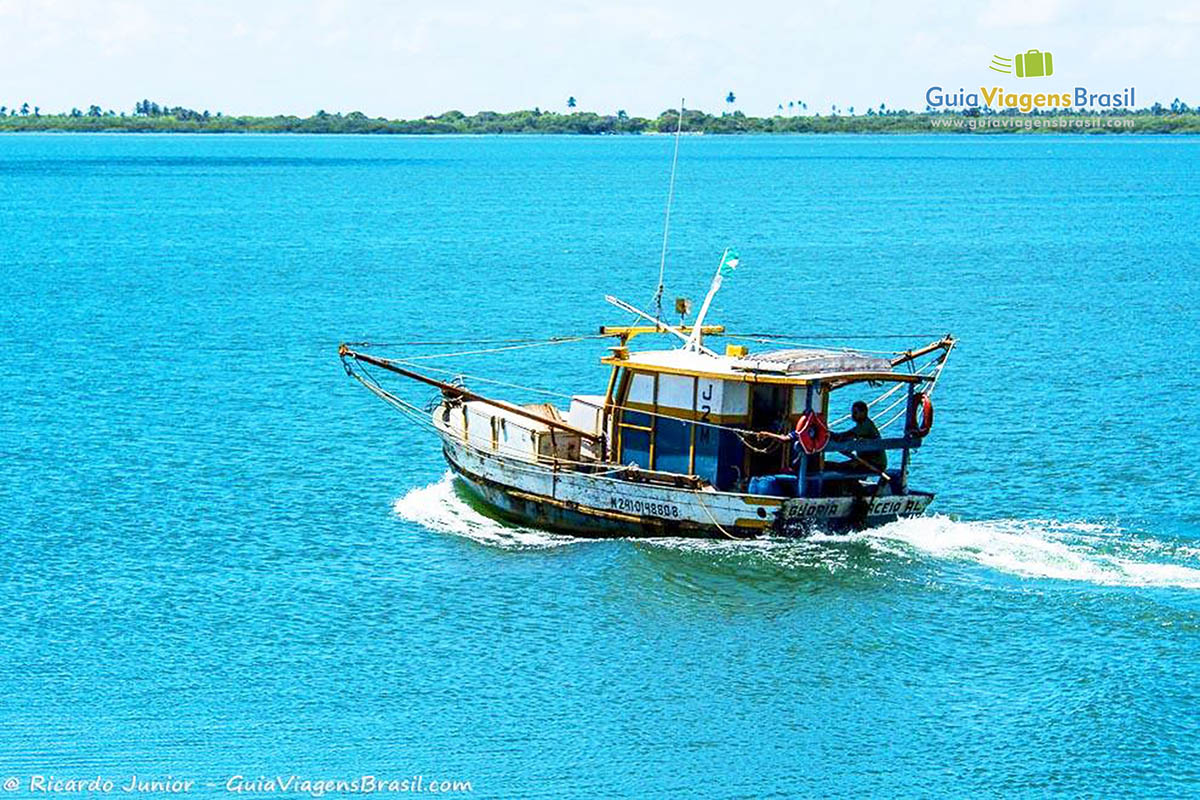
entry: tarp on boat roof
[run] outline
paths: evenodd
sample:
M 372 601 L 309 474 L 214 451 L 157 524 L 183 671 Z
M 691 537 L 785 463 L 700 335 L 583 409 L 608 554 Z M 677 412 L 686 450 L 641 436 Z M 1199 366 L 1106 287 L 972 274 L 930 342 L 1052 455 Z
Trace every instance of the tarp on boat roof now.
M 601 363 L 630 369 L 635 372 L 660 372 L 754 383 L 758 382 L 799 384 L 829 380 L 841 381 L 870 380 L 916 382 L 928 379 L 919 375 L 896 371 L 888 359 L 850 350 L 829 350 L 807 349 L 772 351 L 741 357 L 675 349 L 631 352 L 624 356 L 610 355 L 601 359 Z
M 752 358 L 744 359 L 742 369 L 760 369 L 768 365 L 772 368 L 786 373 L 811 374 L 867 372 L 873 373 L 892 372 L 892 366 L 889 359 L 853 351 L 813 349 L 786 349 L 753 354 Z

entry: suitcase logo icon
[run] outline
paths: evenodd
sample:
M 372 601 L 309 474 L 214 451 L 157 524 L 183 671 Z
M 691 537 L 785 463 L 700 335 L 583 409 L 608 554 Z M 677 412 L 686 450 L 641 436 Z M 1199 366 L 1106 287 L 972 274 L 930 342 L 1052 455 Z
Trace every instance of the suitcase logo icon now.
M 1031 49 L 1023 53 L 1018 53 L 1013 59 L 994 55 L 989 66 L 993 71 L 1009 74 L 1014 74 L 1020 78 L 1044 77 L 1053 75 L 1053 64 L 1052 53 Z

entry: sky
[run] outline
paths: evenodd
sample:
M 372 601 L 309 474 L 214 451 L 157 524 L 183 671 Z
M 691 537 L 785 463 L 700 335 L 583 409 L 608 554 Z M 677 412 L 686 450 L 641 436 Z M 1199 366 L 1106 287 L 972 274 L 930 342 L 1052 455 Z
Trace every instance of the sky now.
M 715 113 L 729 108 L 725 96 L 735 93 L 734 108 L 750 115 L 776 114 L 779 105 L 803 100 L 811 113 L 854 107 L 924 108 L 928 87 L 1031 91 L 1035 83 L 988 71 L 990 59 L 1035 49 L 1053 53 L 1055 74 L 1038 82 L 1036 91 L 1113 91 L 1135 86 L 1137 106 L 1178 98 L 1200 105 L 1200 0 L 1121 2 L 1062 0 L 995 0 L 887 3 L 854 0 L 774 2 L 627 0 L 466 2 L 346 0 L 0 0 L 0 105 L 37 104 L 46 113 L 93 105 L 129 112 L 142 97 L 164 104 L 231 114 L 311 114 L 320 110 L 404 119 L 455 110 L 566 109 L 567 97 L 576 96 L 579 110 L 653 116 L 685 99 L 687 106 Z

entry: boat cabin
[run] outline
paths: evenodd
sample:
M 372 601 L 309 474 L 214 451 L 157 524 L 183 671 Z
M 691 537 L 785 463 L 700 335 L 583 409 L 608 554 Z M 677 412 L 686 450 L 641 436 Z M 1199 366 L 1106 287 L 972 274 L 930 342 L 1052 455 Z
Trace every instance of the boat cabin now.
M 660 350 L 631 353 L 623 346 L 601 361 L 613 368 L 604 409 L 610 440 L 610 461 L 658 473 L 696 476 L 721 491 L 792 497 L 825 497 L 851 493 L 850 482 L 881 479 L 861 469 L 838 472 L 831 464 L 862 463 L 863 454 L 898 450 L 899 458 L 888 458 L 887 481 L 893 492 L 904 491 L 911 451 L 921 445 L 922 433 L 917 426 L 920 385 L 930 376 L 895 370 L 892 360 L 855 352 L 812 349 L 776 350 L 750 356 L 744 347 L 730 346 L 724 355 L 684 350 Z M 810 455 L 794 444 L 756 433 L 788 434 L 806 412 L 829 421 L 831 409 L 840 416 L 843 397 L 847 420 L 851 403 L 869 390 L 872 413 L 884 439 L 840 441 L 833 437 Z M 844 455 L 844 459 L 827 459 L 827 455 Z M 897 432 L 890 438 L 884 428 Z

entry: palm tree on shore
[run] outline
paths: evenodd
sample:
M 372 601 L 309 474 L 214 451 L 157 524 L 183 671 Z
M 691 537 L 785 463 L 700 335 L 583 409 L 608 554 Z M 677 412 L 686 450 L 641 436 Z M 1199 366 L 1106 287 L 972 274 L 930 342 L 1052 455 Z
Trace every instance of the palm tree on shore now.
M 567 103 L 567 107 L 572 109 L 577 107 L 577 103 L 575 96 L 569 96 Z
M 22 116 L 28 116 L 29 112 L 29 103 L 25 102 L 21 107 L 21 112 L 20 112 Z
M 725 100 L 732 110 L 733 104 L 737 101 L 734 93 L 731 89 L 725 99 Z

